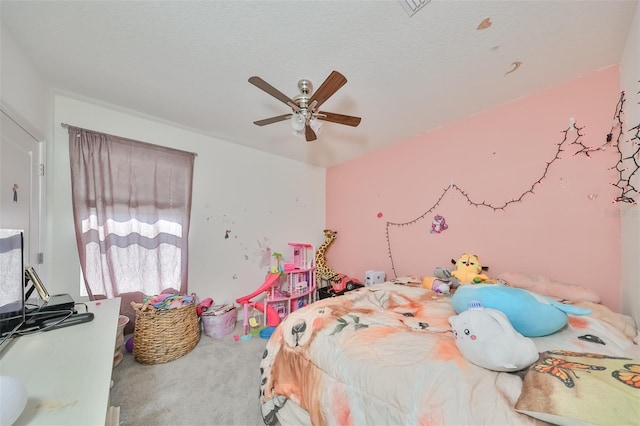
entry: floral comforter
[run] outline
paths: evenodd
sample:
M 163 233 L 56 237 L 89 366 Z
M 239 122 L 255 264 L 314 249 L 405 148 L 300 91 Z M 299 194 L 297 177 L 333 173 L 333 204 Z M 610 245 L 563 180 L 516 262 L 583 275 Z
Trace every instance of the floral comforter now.
M 500 373 L 481 368 L 466 361 L 458 351 L 448 320 L 454 314 L 449 295 L 443 295 L 415 286 L 388 282 L 348 292 L 343 296 L 324 299 L 291 313 L 274 332 L 267 344 L 261 366 L 260 403 L 265 423 L 330 425 L 387 425 L 540 424 L 538 420 L 515 411 L 514 406 L 521 392 L 524 373 Z M 575 321 L 570 317 L 569 325 L 553 335 L 534 339 L 539 350 L 560 349 L 575 351 L 598 351 L 611 355 L 619 355 L 633 345 L 630 339 L 608 322 L 596 317 L 587 316 Z M 577 339 L 578 335 L 587 333 L 603 336 L 608 345 L 601 345 Z

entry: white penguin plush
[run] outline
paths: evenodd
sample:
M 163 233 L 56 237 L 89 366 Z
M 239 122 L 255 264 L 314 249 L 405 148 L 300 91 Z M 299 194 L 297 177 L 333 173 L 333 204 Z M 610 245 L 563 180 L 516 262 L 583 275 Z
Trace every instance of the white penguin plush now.
M 469 305 L 469 309 L 455 316 L 450 317 L 449 321 L 452 327 L 458 348 L 465 359 L 474 364 L 490 370 L 508 372 L 521 370 L 528 367 L 538 359 L 539 355 L 536 347 L 531 339 L 523 336 L 515 330 L 504 313 L 495 309 L 485 308 L 477 301 L 471 301 Z

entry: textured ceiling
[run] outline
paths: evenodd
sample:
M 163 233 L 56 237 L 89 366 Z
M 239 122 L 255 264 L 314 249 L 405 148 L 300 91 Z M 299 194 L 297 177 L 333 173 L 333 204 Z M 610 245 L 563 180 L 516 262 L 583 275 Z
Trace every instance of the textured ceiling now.
M 131 110 L 211 136 L 319 166 L 328 167 L 497 105 L 531 94 L 619 62 L 638 0 L 533 1 L 433 0 L 411 17 L 396 0 L 374 1 L 0 1 L 1 23 L 53 88 Z M 325 111 L 362 117 L 362 123 L 356 128 L 325 122 L 315 142 L 307 142 L 293 135 L 288 121 L 259 127 L 251 122 L 289 112 L 290 108 L 246 81 L 256 74 L 290 97 L 298 95 L 297 80 L 310 78 L 316 89 L 332 70 L 339 70 L 349 81 L 321 107 Z M 522 65 L 509 74 L 518 61 Z

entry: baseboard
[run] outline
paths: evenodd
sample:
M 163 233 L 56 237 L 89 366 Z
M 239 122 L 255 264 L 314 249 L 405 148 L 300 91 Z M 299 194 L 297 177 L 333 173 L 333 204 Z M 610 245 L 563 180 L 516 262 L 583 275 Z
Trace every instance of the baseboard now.
M 120 408 L 119 406 L 115 407 L 111 405 L 108 409 L 107 416 L 105 423 L 105 426 L 119 426 Z

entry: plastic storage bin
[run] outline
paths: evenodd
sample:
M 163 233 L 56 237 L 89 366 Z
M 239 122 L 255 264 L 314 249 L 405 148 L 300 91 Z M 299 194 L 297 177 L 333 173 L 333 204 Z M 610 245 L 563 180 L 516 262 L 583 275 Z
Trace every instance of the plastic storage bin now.
M 219 339 L 233 332 L 235 329 L 237 318 L 237 309 L 233 306 L 229 311 L 216 315 L 212 312 L 206 312 L 201 315 L 201 322 L 202 320 L 204 334 L 215 339 Z
M 124 327 L 129 323 L 129 318 L 124 315 L 120 315 L 119 317 L 116 336 L 116 340 L 114 352 L 113 368 L 120 364 L 124 356 Z

